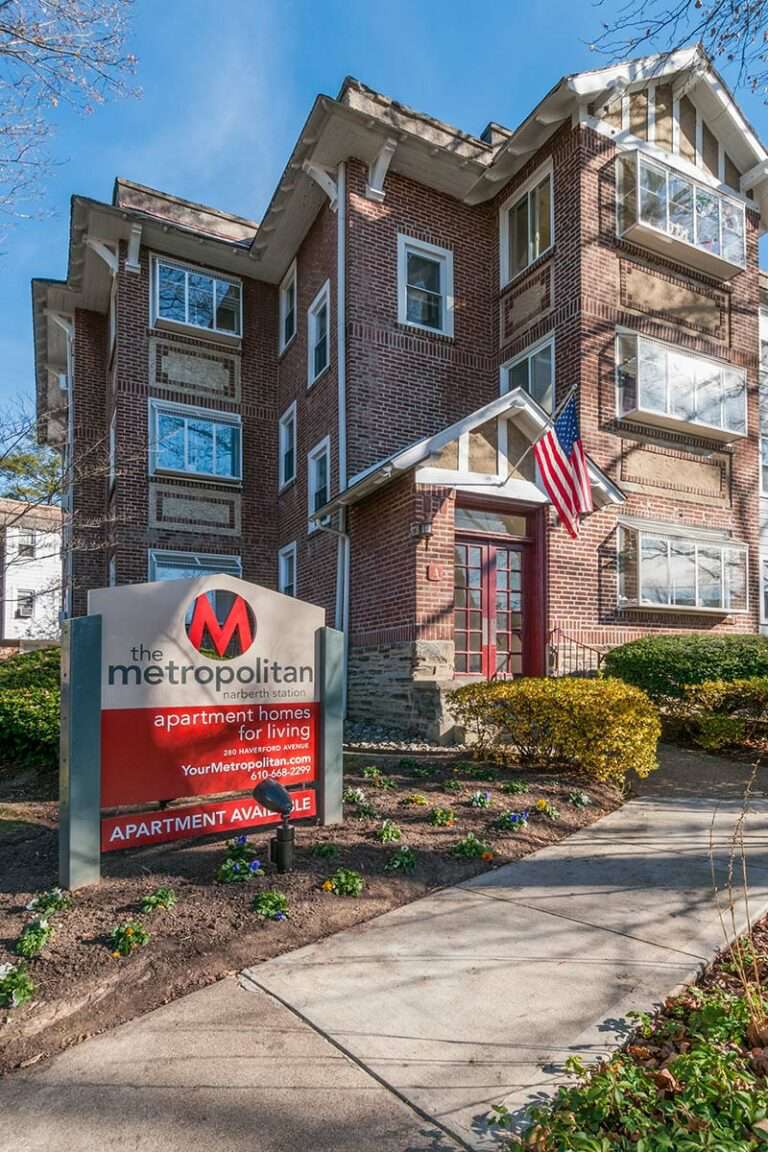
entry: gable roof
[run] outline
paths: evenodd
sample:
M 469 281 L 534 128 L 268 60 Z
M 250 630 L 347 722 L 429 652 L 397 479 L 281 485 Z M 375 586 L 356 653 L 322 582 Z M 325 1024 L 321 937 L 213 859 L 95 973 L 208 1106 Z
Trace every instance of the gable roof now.
M 331 514 L 340 508 L 355 505 L 395 480 L 427 463 L 431 457 L 463 434 L 497 418 L 509 419 L 526 437 L 532 445 L 552 420 L 529 394 L 519 387 L 496 398 L 487 404 L 430 437 L 423 438 L 379 461 L 351 478 L 346 488 L 315 513 L 315 520 Z M 620 488 L 588 457 L 588 467 L 596 507 L 623 503 L 625 498 Z M 548 502 L 545 493 L 531 482 L 511 477 L 503 483 L 494 482 L 492 494 L 503 497 L 532 500 L 539 503 Z M 446 472 L 449 486 L 462 486 L 457 476 L 448 470 L 438 469 Z M 481 490 L 474 483 L 473 490 L 477 493 Z

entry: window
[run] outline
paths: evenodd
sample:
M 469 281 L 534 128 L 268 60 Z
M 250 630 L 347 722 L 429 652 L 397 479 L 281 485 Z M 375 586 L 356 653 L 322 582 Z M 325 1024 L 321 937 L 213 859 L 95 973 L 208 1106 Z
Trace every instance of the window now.
M 297 432 L 296 417 L 296 402 L 294 401 L 279 420 L 279 487 L 282 489 L 294 481 L 296 477 L 296 436 Z
M 502 392 L 510 391 L 516 388 L 522 388 L 547 412 L 553 412 L 555 387 L 554 360 L 554 339 L 550 338 L 545 342 L 527 351 L 502 367 Z
M 292 542 L 279 550 L 278 557 L 278 591 L 289 596 L 297 596 L 297 564 L 296 560 L 297 550 L 296 542 Z
M 725 277 L 746 265 L 744 206 L 736 200 L 694 182 L 677 172 L 636 152 L 622 154 L 618 161 L 618 230 L 620 235 L 638 239 L 647 247 L 656 248 L 669 256 Z
M 627 416 L 638 412 L 662 418 L 652 422 L 702 426 L 738 436 L 746 435 L 746 373 L 722 362 L 683 352 L 674 347 L 633 334 L 621 333 L 617 337 L 617 373 L 618 415 Z
M 619 525 L 619 606 L 739 613 L 747 611 L 747 549 L 745 545 L 715 538 L 699 537 L 693 538 L 652 528 L 644 529 L 626 525 Z
M 502 286 L 506 284 L 546 252 L 554 243 L 554 211 L 552 189 L 552 170 L 550 164 L 547 171 L 540 170 L 501 207 L 500 214 L 501 275 Z
M 30 619 L 34 616 L 35 600 L 35 591 L 18 589 L 16 592 L 16 605 L 15 616 L 19 619 Z
M 16 549 L 18 558 L 35 559 L 37 548 L 37 535 L 35 529 L 19 528 L 17 531 L 17 545 Z
M 330 436 L 326 438 L 313 448 L 308 455 L 308 508 L 310 521 L 318 510 L 328 503 L 330 496 Z
M 231 555 L 220 555 L 180 552 L 168 552 L 152 550 L 149 554 L 149 580 L 171 580 L 195 577 L 211 573 L 221 573 L 239 577 L 242 573 L 240 557 Z
M 453 253 L 449 250 L 399 234 L 398 239 L 398 322 L 442 335 L 453 336 L 454 291 L 453 286 Z
M 156 258 L 154 262 L 154 299 L 153 320 L 158 319 L 232 336 L 240 336 L 242 327 L 241 286 L 239 281 L 226 279 L 207 271 Z
M 308 387 L 329 367 L 330 361 L 330 282 L 326 281 L 309 308 L 308 315 Z
M 297 288 L 296 261 L 294 260 L 280 285 L 279 294 L 279 352 L 282 353 L 292 341 L 296 333 L 296 298 Z
M 222 480 L 241 480 L 241 431 L 240 418 L 235 414 L 216 412 L 184 405 L 174 405 L 151 402 L 150 463 L 152 472 L 175 472 L 210 477 Z
M 109 492 L 114 487 L 116 480 L 116 417 L 117 413 L 115 408 L 112 414 L 109 431 Z
M 761 592 L 760 615 L 760 621 L 763 626 L 768 625 L 768 553 L 762 552 L 760 562 L 760 586 Z

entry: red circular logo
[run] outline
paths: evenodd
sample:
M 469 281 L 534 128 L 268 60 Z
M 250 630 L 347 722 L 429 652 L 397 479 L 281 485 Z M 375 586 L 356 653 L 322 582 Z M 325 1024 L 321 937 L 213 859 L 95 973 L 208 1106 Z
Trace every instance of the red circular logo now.
M 231 659 L 243 655 L 251 646 L 255 638 L 256 630 L 255 616 L 250 606 L 244 598 L 235 592 L 224 589 L 213 589 L 196 597 L 186 614 L 186 629 L 189 640 L 202 655 L 214 659 Z

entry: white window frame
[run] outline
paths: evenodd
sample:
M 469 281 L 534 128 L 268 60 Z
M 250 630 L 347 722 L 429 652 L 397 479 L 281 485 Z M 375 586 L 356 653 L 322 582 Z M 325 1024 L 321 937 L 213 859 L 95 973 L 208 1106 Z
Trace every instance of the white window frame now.
M 150 325 L 170 328 L 177 330 L 188 330 L 196 333 L 205 333 L 231 341 L 241 342 L 243 327 L 243 282 L 239 277 L 223 273 L 209 268 L 187 263 L 158 254 L 152 254 L 151 261 Z M 221 282 L 239 286 L 238 326 L 238 332 L 195 324 L 187 319 L 183 321 L 161 317 L 159 313 L 159 270 L 161 264 L 180 269 L 186 273 L 187 278 L 190 273 L 208 276 Z M 188 317 L 188 278 L 185 282 L 185 312 Z
M 33 560 L 37 558 L 38 554 L 38 533 L 36 529 L 27 527 L 21 525 L 16 528 L 15 550 L 16 558 L 24 560 Z M 22 537 L 29 537 L 30 543 L 31 551 L 27 553 L 22 553 Z
M 727 370 L 740 373 L 744 379 L 744 432 L 727 429 L 723 424 L 715 425 L 696 419 L 688 421 L 665 412 L 661 413 L 654 409 L 644 408 L 640 405 L 640 391 L 639 368 L 636 381 L 637 397 L 636 407 L 632 412 L 638 413 L 637 422 L 642 422 L 642 414 L 661 416 L 684 427 L 687 425 L 694 426 L 704 434 L 709 430 L 728 434 L 735 439 L 742 439 L 747 437 L 749 429 L 748 416 L 748 383 L 745 370 L 725 360 L 691 351 L 687 348 L 648 336 L 641 332 L 621 326 L 617 326 L 614 344 L 615 362 L 615 410 L 617 419 L 622 420 L 632 419 L 632 413 L 621 414 L 621 388 L 619 372 L 621 366 L 619 337 L 630 337 L 636 340 L 636 362 L 639 366 L 639 352 L 640 342 L 657 345 L 668 353 L 678 353 L 694 361 L 699 361 L 715 365 L 723 372 Z M 670 396 L 669 361 L 665 360 L 665 384 L 666 406 L 670 408 Z
M 509 373 L 511 369 L 530 359 L 549 346 L 551 350 L 553 413 L 556 408 L 556 340 L 555 333 L 550 333 L 527 348 L 516 356 L 503 363 L 500 368 L 500 394 L 505 394 L 510 391 Z M 530 392 L 526 392 L 534 402 L 538 403 Z
M 278 554 L 278 592 L 288 595 L 285 591 L 286 584 L 285 575 L 285 567 L 288 560 L 292 561 L 293 567 L 293 593 L 289 594 L 298 598 L 298 577 L 297 554 L 297 543 L 294 541 L 279 549 Z
M 454 334 L 454 259 L 452 250 L 416 238 L 399 232 L 397 240 L 397 270 L 398 324 L 434 335 L 440 335 L 452 338 Z M 443 323 L 441 328 L 435 328 L 412 321 L 407 318 L 407 256 L 409 252 L 421 254 L 437 262 L 440 267 L 440 293 L 443 304 L 442 311 Z
M 241 484 L 243 468 L 242 433 L 242 420 L 238 413 L 202 408 L 196 406 L 163 401 L 154 398 L 149 401 L 149 475 L 171 475 L 182 476 L 186 479 L 212 481 L 226 485 Z M 218 424 L 228 424 L 234 426 L 238 431 L 237 474 L 228 476 L 220 475 L 215 472 L 192 471 L 186 468 L 178 469 L 165 468 L 158 465 L 158 427 L 159 417 L 163 414 L 183 417 L 187 419 L 202 419 Z M 187 444 L 185 438 L 185 463 L 187 458 Z
M 331 499 L 331 438 L 328 434 L 307 453 L 307 484 L 309 528 L 310 533 L 316 531 L 319 525 L 315 518 L 315 497 L 317 492 L 314 467 L 318 459 L 325 455 L 327 459 L 327 475 L 328 499 Z
M 750 592 L 749 547 L 744 542 L 700 529 L 684 529 L 678 526 L 660 525 L 651 522 L 642 526 L 638 523 L 620 522 L 616 537 L 617 563 L 617 604 L 620 611 L 631 611 L 724 616 L 736 615 L 743 616 L 749 613 Z M 695 583 L 695 597 L 698 602 L 699 576 L 698 547 L 715 547 L 743 552 L 745 556 L 745 608 L 701 606 L 697 603 L 693 605 L 655 603 L 643 601 L 640 596 L 642 584 L 642 539 L 644 535 L 656 538 L 665 538 L 669 541 L 678 540 L 695 547 L 694 573 Z M 623 530 L 635 531 L 637 535 L 637 582 L 638 596 L 636 601 L 623 598 L 621 594 L 622 558 L 622 540 Z M 725 595 L 725 586 L 723 560 L 721 555 L 721 586 Z
M 37 597 L 36 589 L 17 588 L 14 593 L 14 597 L 16 604 L 16 608 L 14 614 L 14 619 L 25 620 L 33 620 L 35 617 L 35 612 Z M 29 597 L 30 608 L 29 612 L 21 612 L 21 603 L 22 597 Z
M 297 402 L 293 401 L 279 419 L 278 428 L 278 490 L 282 491 L 288 487 L 296 481 L 298 471 L 297 448 Z M 288 426 L 290 426 L 293 452 L 293 472 L 291 476 L 285 476 L 284 471 L 284 437 Z
M 279 331 L 278 351 L 281 355 L 293 342 L 297 334 L 298 326 L 298 297 L 297 262 L 294 258 L 280 284 L 279 289 L 279 305 L 278 309 Z M 285 321 L 287 317 L 287 292 L 292 285 L 294 291 L 293 330 L 289 338 L 285 340 Z
M 549 158 L 521 185 L 504 201 L 499 210 L 499 229 L 500 283 L 502 288 L 525 275 L 532 266 L 552 250 L 555 244 L 555 207 L 554 171 L 553 160 Z M 525 197 L 530 198 L 531 192 L 541 184 L 548 175 L 550 179 L 550 244 L 535 257 L 531 258 L 530 248 L 531 244 L 530 233 L 528 238 L 529 250 L 529 261 L 525 267 L 511 276 L 509 265 L 509 212 Z
M 327 279 L 314 298 L 307 311 L 307 387 L 309 388 L 330 369 L 331 359 L 331 307 L 330 280 Z M 327 352 L 326 363 L 318 373 L 314 372 L 317 315 L 324 303 L 326 307 L 327 323 Z
M 762 548 L 759 553 L 759 584 L 760 594 L 759 617 L 760 623 L 763 627 L 768 626 L 768 615 L 765 610 L 766 604 L 766 592 L 768 592 L 768 549 Z
M 157 566 L 199 567 L 201 576 L 207 572 L 215 573 L 220 570 L 221 563 L 226 562 L 231 574 L 242 577 L 242 562 L 240 556 L 232 554 L 209 554 L 198 552 L 191 552 L 180 550 L 150 549 L 148 553 L 148 580 L 153 581 L 157 580 L 156 572 Z M 174 566 L 174 560 L 179 562 Z

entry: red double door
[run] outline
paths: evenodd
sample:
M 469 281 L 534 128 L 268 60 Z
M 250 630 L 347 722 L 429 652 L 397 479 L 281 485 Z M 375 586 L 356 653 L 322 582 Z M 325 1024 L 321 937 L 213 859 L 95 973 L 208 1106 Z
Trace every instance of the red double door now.
M 533 542 L 507 542 L 503 540 L 457 536 L 455 544 L 454 611 L 455 675 L 491 679 L 504 679 L 516 676 L 542 674 L 543 652 L 539 623 L 540 601 L 537 555 Z

